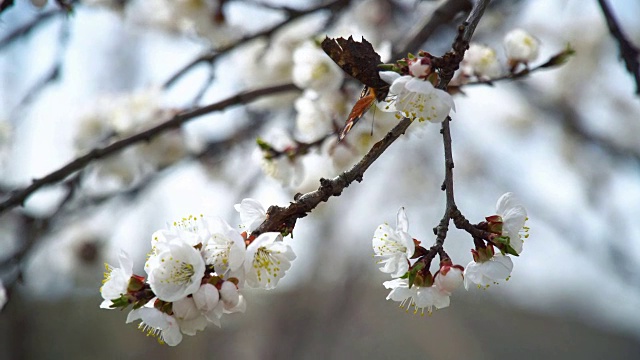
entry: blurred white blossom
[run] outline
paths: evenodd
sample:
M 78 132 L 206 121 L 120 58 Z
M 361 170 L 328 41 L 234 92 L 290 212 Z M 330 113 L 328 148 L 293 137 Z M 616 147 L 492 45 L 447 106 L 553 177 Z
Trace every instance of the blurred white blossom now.
M 293 54 L 293 83 L 299 87 L 305 89 L 311 89 L 320 93 L 335 91 L 340 87 L 344 77 L 342 69 L 321 49 L 313 42 L 309 41 L 304 43 L 295 50 Z
M 523 29 L 514 29 L 505 35 L 504 40 L 504 44 L 507 57 L 511 61 L 527 63 L 534 60 L 538 57 L 539 49 L 539 40 L 538 40 Z
M 498 77 L 502 74 L 502 67 L 497 58 L 496 51 L 487 46 L 475 43 L 471 43 L 460 66 L 462 72 L 468 76 L 476 76 L 482 79 L 490 79 Z

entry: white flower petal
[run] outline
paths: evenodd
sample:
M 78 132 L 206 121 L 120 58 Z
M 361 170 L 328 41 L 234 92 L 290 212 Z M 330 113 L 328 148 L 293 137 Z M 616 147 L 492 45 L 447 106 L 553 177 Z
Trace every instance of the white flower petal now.
M 401 75 L 396 72 L 390 71 L 380 71 L 379 74 L 382 80 L 388 83 L 389 84 L 393 84 Z
M 247 198 L 242 200 L 240 204 L 237 204 L 234 206 L 237 212 L 238 211 L 240 215 L 241 221 L 244 227 L 250 232 L 256 229 L 266 218 L 266 212 L 264 208 L 261 203 L 254 199 L 250 198 Z
M 172 302 L 180 299 L 197 291 L 200 285 L 201 280 L 204 275 L 205 264 L 200 252 L 188 244 L 179 240 L 173 240 L 166 244 L 159 244 L 157 255 L 151 256 L 147 262 L 149 266 L 147 270 L 149 285 L 157 297 L 163 301 Z
M 245 270 L 246 282 L 248 286 L 269 289 L 275 288 L 280 278 L 284 277 L 286 270 L 290 269 L 290 264 L 296 257 L 291 247 L 282 242 L 282 234 L 274 232 L 262 234 L 247 247 L 245 263 Z
M 135 309 L 130 312 L 127 317 L 126 323 L 132 322 L 141 318 L 142 322 L 139 326 L 139 329 L 151 336 L 157 337 L 168 345 L 171 346 L 176 346 L 182 341 L 182 335 L 177 320 L 171 316 L 160 311 L 152 307 L 142 307 L 144 308 Z

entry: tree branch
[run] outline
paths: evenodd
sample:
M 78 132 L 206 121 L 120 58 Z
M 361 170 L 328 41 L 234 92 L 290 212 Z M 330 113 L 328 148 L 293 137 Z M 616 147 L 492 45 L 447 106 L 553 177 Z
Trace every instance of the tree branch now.
M 429 18 L 425 19 L 423 23 L 418 26 L 414 32 L 409 38 L 409 40 L 397 47 L 396 52 L 393 54 L 392 59 L 400 59 L 407 56 L 407 52 L 417 51 L 441 25 L 451 22 L 459 13 L 468 11 L 471 9 L 472 5 L 470 0 L 447 0 L 440 5 Z
M 464 217 L 457 208 L 455 202 L 453 182 L 453 173 L 454 163 L 452 155 L 452 142 L 450 130 L 450 124 L 451 118 L 448 116 L 443 122 L 441 126 L 441 132 L 443 140 L 445 163 L 445 178 L 442 185 L 442 189 L 446 194 L 446 202 L 444 214 L 438 225 L 434 230 L 436 237 L 436 248 L 442 248 L 447 234 L 450 220 L 455 217 L 454 223 L 459 223 Z M 478 23 L 490 1 L 491 0 L 479 0 L 475 5 L 463 27 L 460 27 L 460 32 L 453 45 L 453 50 L 442 58 L 446 61 L 449 54 L 453 63 L 449 68 L 444 69 L 438 88 L 446 90 L 448 84 L 451 80 L 455 71 L 463 59 L 472 36 Z
M 369 152 L 355 165 L 349 170 L 332 179 L 320 179 L 320 186 L 317 190 L 304 194 L 296 195 L 293 201 L 287 207 L 271 206 L 267 212 L 267 219 L 250 235 L 255 236 L 265 232 L 280 231 L 284 228 L 292 229 L 297 219 L 304 217 L 322 202 L 328 201 L 331 196 L 338 196 L 354 181 L 361 182 L 366 171 L 396 139 L 402 135 L 411 124 L 411 120 L 404 118 L 381 140 L 375 144 Z M 462 30 L 453 45 L 452 58 L 438 86 L 439 89 L 445 90 L 454 72 L 458 67 L 463 57 L 475 29 L 485 9 L 488 5 L 489 0 L 480 0 L 475 5 Z M 443 127 L 448 125 L 448 121 L 444 120 Z M 451 185 L 451 195 L 453 190 Z
M 53 9 L 41 12 L 34 18 L 30 21 L 22 25 L 10 32 L 10 33 L 0 40 L 0 49 L 8 45 L 23 36 L 26 36 L 31 33 L 34 29 L 43 24 L 57 15 L 66 15 L 66 10 L 59 8 L 55 8 L 57 9 Z
M 607 23 L 607 25 L 611 34 L 619 44 L 620 52 L 621 57 L 625 63 L 626 70 L 635 78 L 636 86 L 636 94 L 640 96 L 640 60 L 639 62 L 640 51 L 634 46 L 623 32 L 618 22 L 606 1 L 607 0 L 597 0 L 600 6 Z
M 209 113 L 222 110 L 235 105 L 245 104 L 266 95 L 298 90 L 294 84 L 283 84 L 259 89 L 237 94 L 219 102 L 179 113 L 169 120 L 149 129 L 100 148 L 96 148 L 68 163 L 57 170 L 39 179 L 34 179 L 30 185 L 24 188 L 13 191 L 0 205 L 0 214 L 16 206 L 22 205 L 29 196 L 42 187 L 60 182 L 70 175 L 82 169 L 95 160 L 111 155 L 127 147 L 143 141 L 148 141 L 154 137 L 168 130 L 178 127 L 192 119 Z

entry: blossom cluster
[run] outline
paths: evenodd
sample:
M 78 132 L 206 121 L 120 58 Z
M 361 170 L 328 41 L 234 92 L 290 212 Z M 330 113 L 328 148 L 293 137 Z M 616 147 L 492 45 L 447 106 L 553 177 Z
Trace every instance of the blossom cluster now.
M 160 106 L 160 89 L 150 88 L 131 93 L 114 96 L 109 96 L 99 99 L 93 107 L 79 116 L 78 121 L 78 130 L 74 137 L 75 148 L 78 154 L 83 154 L 92 149 L 132 135 L 138 133 L 156 125 L 167 118 L 169 112 Z M 84 179 L 85 186 L 97 192 L 105 192 L 111 190 L 134 185 L 148 174 L 171 165 L 183 157 L 186 153 L 186 146 L 184 137 L 181 130 L 172 130 L 165 133 L 145 143 L 130 147 L 119 153 L 101 160 L 91 167 Z
M 316 42 L 301 42 L 291 54 L 293 59 L 290 68 L 292 82 L 304 90 L 303 94 L 295 100 L 297 140 L 284 135 L 266 140 L 272 145 L 264 155 L 263 168 L 265 173 L 279 180 L 286 185 L 295 187 L 301 183 L 305 173 L 299 158 L 307 152 L 299 151 L 301 143 L 324 142 L 324 146 L 319 147 L 322 154 L 330 155 L 335 170 L 342 170 L 353 164 L 356 159 L 370 149 L 373 143 L 397 124 L 397 120 L 405 117 L 421 122 L 426 121 L 436 123 L 442 122 L 455 107 L 451 95 L 435 87 L 438 78 L 436 70 L 431 66 L 430 55 L 426 54 L 416 57 L 411 55 L 392 71 L 380 71 L 380 78 L 389 84 L 388 95 L 381 101 L 375 101 L 376 105 L 371 105 L 376 120 L 372 127 L 354 127 L 344 142 L 339 143 L 334 135 L 346 117 L 349 103 L 349 87 L 343 84 L 343 72 L 320 48 Z M 272 156 L 272 148 L 280 151 L 280 156 Z M 272 57 L 273 53 L 266 53 L 267 60 Z
M 397 213 L 397 224 L 395 230 L 387 224 L 382 224 L 376 229 L 373 239 L 373 247 L 377 261 L 381 265 L 380 270 L 385 273 L 389 273 L 394 279 L 383 283 L 384 287 L 392 290 L 386 298 L 400 302 L 400 306 L 408 310 L 414 306 L 414 312 L 424 314 L 425 308 L 430 315 L 434 307 L 440 309 L 449 306 L 451 293 L 463 283 L 463 268 L 458 265 L 452 265 L 450 259 L 442 259 L 440 268 L 434 276 L 422 262 L 414 261 L 416 249 L 419 242 L 413 239 L 408 232 L 408 220 L 403 207 Z
M 193 335 L 205 329 L 209 322 L 219 326 L 222 315 L 226 313 L 245 312 L 246 303 L 241 291 L 245 287 L 264 289 L 274 289 L 296 257 L 291 247 L 285 243 L 281 234 L 277 232 L 263 233 L 256 237 L 249 234 L 267 218 L 264 209 L 260 203 L 252 199 L 245 199 L 235 206 L 243 223 L 238 230 L 219 217 L 190 216 L 175 222 L 167 229 L 157 231 L 153 234 L 151 244 L 152 248 L 144 267 L 147 278 L 133 274 L 133 263 L 124 251 L 120 253 L 118 267 L 107 266 L 104 283 L 100 290 L 104 300 L 100 307 L 107 309 L 133 307 L 127 318 L 127 323 L 140 320 L 139 328 L 163 342 L 173 347 L 181 342 L 183 335 Z
M 461 76 L 465 78 L 476 77 L 481 80 L 490 80 L 501 76 L 505 74 L 502 66 L 494 49 L 488 46 L 476 43 L 471 43 L 465 54 L 465 58 L 461 64 Z M 514 29 L 505 35 L 503 42 L 505 52 L 507 59 L 507 64 L 511 73 L 515 72 L 519 65 L 523 65 L 527 67 L 529 63 L 537 59 L 539 53 L 540 41 L 523 29 Z
M 442 248 L 435 245 L 430 249 L 426 249 L 408 233 L 408 220 L 403 207 L 398 212 L 396 229 L 391 228 L 388 224 L 381 224 L 375 231 L 372 243 L 377 263 L 381 265 L 380 271 L 390 274 L 393 280 L 385 281 L 383 285 L 391 290 L 386 299 L 400 302 L 401 307 L 408 310 L 413 307 L 415 312 L 424 315 L 425 309 L 431 315 L 433 308 L 440 309 L 449 306 L 451 293 L 463 284 L 467 290 L 471 284 L 486 288 L 490 285 L 509 278 L 514 265 L 509 255 L 518 256 L 522 251 L 523 239 L 528 237 L 528 229 L 525 225 L 527 218 L 526 210 L 511 192 L 499 197 L 496 207 L 496 214 L 486 218 L 486 222 L 479 224 L 478 228 L 485 229 L 492 234 L 486 244 L 476 243 L 476 248 L 472 250 L 473 260 L 465 267 L 455 265 Z M 431 262 L 437 253 L 440 257 L 440 267 L 432 276 L 430 269 Z M 494 246 L 501 251 L 495 254 Z

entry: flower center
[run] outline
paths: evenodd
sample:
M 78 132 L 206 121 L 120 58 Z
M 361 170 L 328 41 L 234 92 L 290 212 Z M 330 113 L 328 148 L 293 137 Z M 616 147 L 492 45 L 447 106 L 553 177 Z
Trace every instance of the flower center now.
M 163 283 L 174 284 L 185 284 L 189 282 L 191 278 L 195 273 L 193 264 L 187 263 L 171 257 L 168 259 L 162 259 L 161 262 L 168 266 L 164 269 L 168 270 L 168 276 L 162 280 Z
M 198 220 L 204 216 L 201 213 L 199 217 L 192 215 L 187 216 L 189 217 L 183 217 L 182 219 L 173 222 L 173 226 L 179 229 L 193 233 L 197 233 L 199 229 L 198 224 Z
M 271 283 L 271 278 L 277 278 L 281 269 L 280 267 L 281 261 L 277 258 L 278 252 L 271 251 L 261 246 L 257 251 L 254 257 L 253 266 L 257 276 L 259 282 L 262 282 L 263 276 L 267 277 L 267 283 Z

